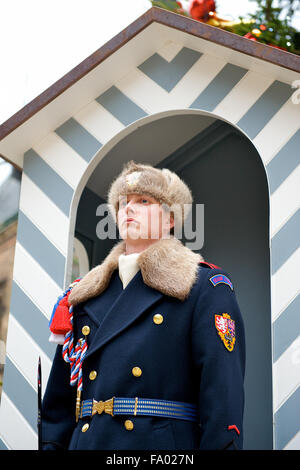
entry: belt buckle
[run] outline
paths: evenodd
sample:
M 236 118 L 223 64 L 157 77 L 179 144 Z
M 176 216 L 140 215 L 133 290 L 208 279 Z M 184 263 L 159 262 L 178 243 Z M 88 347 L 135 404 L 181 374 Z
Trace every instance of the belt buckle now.
M 102 414 L 103 410 L 106 414 L 111 414 L 109 415 L 114 416 L 113 413 L 114 397 L 112 397 L 112 398 L 105 401 L 96 401 L 94 398 L 93 400 L 92 415 L 93 417 L 96 413 L 101 414 Z

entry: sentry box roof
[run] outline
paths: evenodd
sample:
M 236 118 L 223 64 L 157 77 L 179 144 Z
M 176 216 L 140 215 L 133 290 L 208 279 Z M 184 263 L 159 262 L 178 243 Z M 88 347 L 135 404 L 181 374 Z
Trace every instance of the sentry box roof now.
M 283 82 L 291 86 L 293 81 L 299 78 L 300 60 L 297 55 L 265 45 L 223 30 L 159 8 L 153 7 L 69 72 L 25 106 L 0 126 L 0 155 L 22 171 L 24 152 L 31 148 L 50 132 L 52 132 L 91 101 L 96 99 L 129 73 L 133 69 L 138 67 L 158 52 L 161 57 L 170 63 L 181 49 L 199 51 L 204 61 L 208 58 L 217 62 L 228 63 L 265 76 L 267 80 Z M 166 67 L 166 76 L 152 76 L 163 88 L 170 89 L 174 84 L 170 83 L 170 68 Z M 191 53 L 176 58 L 186 62 L 186 71 L 189 67 L 188 62 L 194 61 Z M 201 73 L 205 76 L 205 70 L 199 73 L 199 80 L 206 79 L 201 77 Z M 180 79 L 174 72 L 173 81 Z

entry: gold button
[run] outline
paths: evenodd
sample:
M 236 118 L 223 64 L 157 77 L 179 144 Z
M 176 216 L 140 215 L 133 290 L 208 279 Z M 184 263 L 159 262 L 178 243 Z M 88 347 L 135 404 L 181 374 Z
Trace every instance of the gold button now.
M 86 432 L 89 428 L 89 424 L 87 423 L 83 425 L 82 428 L 82 432 Z
M 90 380 L 94 380 L 97 376 L 97 372 L 94 370 L 90 372 L 89 377 Z
M 132 421 L 130 420 L 126 420 L 124 424 L 126 429 L 128 430 L 132 430 L 134 427 L 134 425 Z
M 132 374 L 137 377 L 141 376 L 142 372 L 142 370 L 138 367 L 134 367 L 132 370 Z
M 160 314 L 155 314 L 153 317 L 153 322 L 157 324 L 161 324 L 163 321 L 163 316 Z
M 90 333 L 90 327 L 86 325 L 86 327 L 85 325 L 82 329 L 82 334 L 86 336 L 87 335 Z

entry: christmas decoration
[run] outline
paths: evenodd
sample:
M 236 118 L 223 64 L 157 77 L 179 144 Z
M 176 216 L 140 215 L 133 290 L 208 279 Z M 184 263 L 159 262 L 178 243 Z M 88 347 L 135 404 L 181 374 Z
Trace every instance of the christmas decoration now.
M 300 55 L 300 32 L 293 28 L 290 23 L 295 13 L 300 7 L 300 0 L 277 0 L 277 7 L 274 7 L 274 0 L 248 0 L 257 2 L 257 8 L 254 14 L 249 14 L 247 19 L 240 16 L 235 20 L 220 17 L 217 13 L 217 3 L 213 0 L 183 0 L 179 1 L 171 0 L 160 0 L 162 1 L 151 0 L 152 5 L 166 9 L 174 12 L 228 31 L 237 34 L 253 41 L 261 42 L 273 47 L 278 48 L 296 54 Z

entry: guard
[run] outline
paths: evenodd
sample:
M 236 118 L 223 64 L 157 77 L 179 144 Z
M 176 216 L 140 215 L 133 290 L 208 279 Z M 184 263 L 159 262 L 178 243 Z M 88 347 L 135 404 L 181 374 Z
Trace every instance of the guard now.
M 71 284 L 55 303 L 50 323 L 51 340 L 58 343 L 42 406 L 42 449 L 47 450 L 66 449 L 142 450 L 243 449 L 243 431 L 245 343 L 243 322 L 230 275 L 218 266 L 204 261 L 201 254 L 193 252 L 174 236 L 174 226 L 178 221 L 183 225 L 187 215 L 183 208 L 194 200 L 188 187 L 174 172 L 130 161 L 124 166 L 120 175 L 112 182 L 108 194 L 108 202 L 122 239 L 115 244 L 102 263 Z

